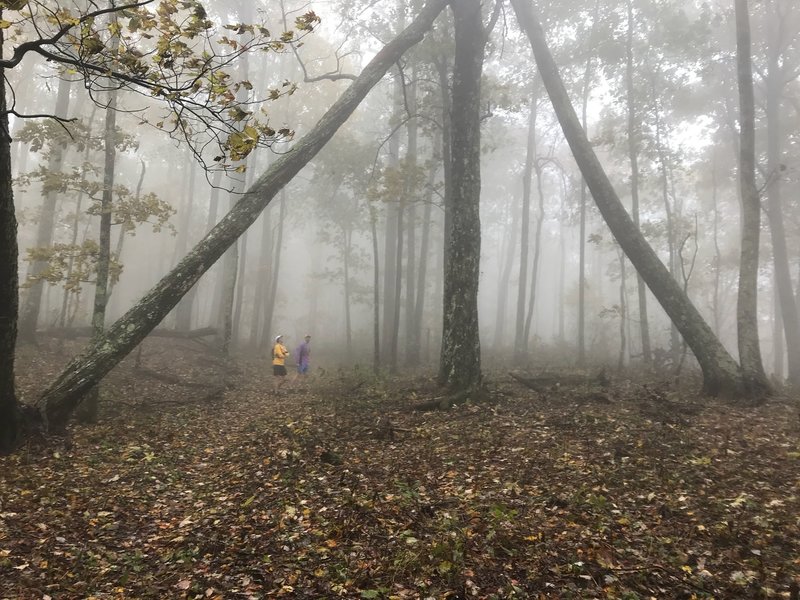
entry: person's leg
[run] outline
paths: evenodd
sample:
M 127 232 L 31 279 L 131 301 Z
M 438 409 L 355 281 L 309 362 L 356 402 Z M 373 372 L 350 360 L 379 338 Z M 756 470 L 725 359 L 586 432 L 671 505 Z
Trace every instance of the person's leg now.
M 278 365 L 273 365 L 273 392 L 279 391 L 281 378 L 280 373 L 280 369 Z
M 281 388 L 285 383 L 287 372 L 285 366 L 279 366 L 277 374 L 277 384 L 276 391 L 280 391 Z

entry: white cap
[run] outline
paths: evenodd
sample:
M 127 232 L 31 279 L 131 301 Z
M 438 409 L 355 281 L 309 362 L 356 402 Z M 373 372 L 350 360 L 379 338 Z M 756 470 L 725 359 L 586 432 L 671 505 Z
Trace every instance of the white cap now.
M 280 335 L 277 335 L 275 338 L 275 342 L 276 342 L 284 336 Z

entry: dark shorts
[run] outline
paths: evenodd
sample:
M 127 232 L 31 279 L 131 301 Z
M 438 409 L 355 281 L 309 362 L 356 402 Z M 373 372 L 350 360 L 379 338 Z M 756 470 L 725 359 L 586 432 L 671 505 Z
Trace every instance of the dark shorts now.
M 302 364 L 302 363 L 297 366 L 297 372 L 300 374 L 305 374 L 308 372 L 309 368 L 309 364 Z
M 287 375 L 287 371 L 285 366 L 283 365 L 273 365 L 273 375 L 276 376 L 285 376 Z

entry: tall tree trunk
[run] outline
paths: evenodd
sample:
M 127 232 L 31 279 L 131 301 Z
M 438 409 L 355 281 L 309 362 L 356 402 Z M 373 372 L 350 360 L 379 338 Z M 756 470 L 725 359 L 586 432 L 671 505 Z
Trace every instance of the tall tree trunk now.
M 718 191 L 716 153 L 717 152 L 713 151 L 712 176 L 712 198 L 714 215 L 713 234 L 713 240 L 715 252 L 714 257 L 714 273 L 713 306 L 714 332 L 719 337 L 721 334 L 721 305 L 720 298 L 721 294 L 720 290 L 722 261 L 722 255 L 719 243 L 719 229 L 720 219 L 718 199 Z
M 773 358 L 773 376 L 776 381 L 783 382 L 785 377 L 784 372 L 784 365 L 786 357 L 784 350 L 784 329 L 779 295 L 777 293 L 773 295 Z M 777 289 L 777 283 L 773 286 Z
M 427 279 L 427 271 L 430 247 L 430 236 L 432 213 L 434 184 L 438 167 L 435 159 L 441 155 L 441 138 L 437 136 L 434 141 L 433 159 L 429 171 L 425 196 L 420 251 L 419 267 L 417 271 L 416 296 L 414 307 L 414 327 L 411 333 L 410 353 L 407 357 L 408 363 L 413 366 L 419 365 L 421 360 L 421 340 L 425 300 L 425 291 Z
M 387 203 L 384 242 L 384 265 L 382 353 L 388 364 L 390 371 L 397 371 L 397 357 L 398 331 L 395 316 L 399 311 L 397 304 L 399 295 L 397 287 L 402 275 L 398 271 L 398 264 L 402 264 L 402 256 L 398 257 L 398 248 L 402 248 L 401 233 L 399 225 L 402 213 L 402 203 L 397 200 Z M 400 123 L 404 112 L 403 99 L 404 93 L 402 75 L 399 68 L 393 82 L 392 114 L 391 123 Z M 399 134 L 396 130 L 389 141 L 387 167 L 390 171 L 398 169 L 400 164 L 400 141 Z M 396 26 L 398 31 L 402 29 L 405 17 L 405 0 L 397 0 L 396 8 L 397 22 Z
M 380 323 L 380 262 L 377 229 L 377 212 L 374 206 L 370 205 L 369 209 L 370 213 L 370 228 L 372 244 L 373 258 L 373 371 L 377 374 L 380 370 L 381 366 Z
M 581 174 L 579 242 L 578 315 L 577 337 L 578 349 L 577 366 L 582 367 L 586 364 L 585 320 L 586 309 L 585 304 L 586 274 L 586 232 L 587 210 L 587 189 L 585 177 Z M 596 51 L 593 46 L 586 59 L 584 70 L 582 86 L 582 100 L 581 123 L 583 131 L 587 131 L 587 114 L 592 67 Z M 590 40 L 594 40 L 596 25 L 599 20 L 600 1 L 596 0 L 594 8 L 590 33 Z
M 212 291 L 208 294 L 210 297 L 210 306 L 208 322 L 214 326 L 218 326 L 218 319 L 222 297 L 222 265 L 217 263 L 212 271 L 213 276 L 213 282 L 209 281 Z M 221 184 L 223 174 L 222 171 L 215 171 L 212 181 L 212 189 L 209 201 L 209 210 L 206 229 L 207 234 L 217 223 L 220 206 Z M 210 280 L 211 276 L 206 278 Z
M 656 107 L 655 116 L 656 133 L 655 140 L 658 158 L 661 186 L 662 200 L 665 212 L 668 254 L 668 268 L 671 275 L 677 280 L 677 265 L 675 224 L 676 220 L 670 196 L 670 170 L 662 138 L 663 134 L 662 121 L 660 113 L 660 107 Z M 681 351 L 681 343 L 676 326 L 673 322 L 670 327 L 670 350 L 673 366 L 678 364 Z M 656 87 L 654 82 L 653 89 L 654 96 L 656 93 Z
M 633 1 L 627 0 L 626 66 L 626 84 L 628 143 L 629 159 L 631 171 L 631 210 L 634 224 L 640 228 L 639 187 L 639 173 L 638 158 L 640 134 L 640 127 L 636 107 L 634 88 L 633 32 L 634 26 Z M 648 366 L 652 361 L 648 318 L 646 288 L 641 275 L 637 273 L 637 284 L 640 330 L 642 349 L 642 361 Z
M 568 143 L 604 219 L 627 256 L 644 279 L 669 316 L 676 324 L 694 353 L 703 371 L 705 392 L 712 394 L 727 393 L 739 395 L 744 393 L 739 367 L 705 322 L 700 314 L 641 234 L 622 204 L 596 156 L 575 112 L 548 47 L 539 21 L 526 0 L 511 0 L 519 22 L 529 39 L 543 80 Z
M 560 230 L 559 240 L 560 262 L 559 280 L 557 302 L 556 304 L 558 313 L 558 342 L 563 345 L 565 342 L 565 329 L 566 313 L 565 309 L 566 301 L 566 278 L 567 264 L 566 241 L 567 237 L 566 232 L 568 220 L 567 217 L 566 205 L 568 194 L 567 176 L 565 171 L 561 168 L 562 188 L 561 206 L 559 224 Z
M 741 194 L 741 250 L 737 316 L 738 343 L 743 382 L 751 397 L 759 397 L 769 393 L 769 386 L 763 367 L 759 342 L 757 302 L 760 225 L 760 199 L 755 178 L 755 110 L 752 72 L 749 17 L 747 0 L 735 0 L 737 53 L 737 68 L 740 108 L 740 148 L 739 175 Z
M 239 256 L 234 307 L 233 311 L 232 328 L 232 338 L 237 341 L 240 336 L 239 334 L 241 325 L 245 287 L 247 263 L 247 250 L 248 236 L 246 231 L 239 240 Z
M 392 319 L 391 336 L 388 360 L 390 372 L 395 373 L 398 371 L 398 362 L 400 321 L 401 309 L 403 247 L 404 235 L 404 218 L 405 204 L 406 200 L 403 197 L 397 204 L 397 230 L 394 274 L 395 280 L 393 288 L 394 298 L 392 304 L 393 310 Z
M 800 326 L 791 277 L 788 252 L 783 218 L 782 181 L 781 146 L 782 134 L 780 97 L 785 75 L 780 65 L 780 50 L 774 37 L 783 38 L 779 33 L 770 37 L 770 43 L 766 81 L 767 155 L 768 169 L 767 208 L 766 212 L 771 233 L 776 290 L 780 306 L 780 312 L 786 344 L 788 361 L 788 381 L 794 386 L 800 385 Z M 780 344 L 782 353 L 782 340 L 778 339 Z M 784 359 L 781 355 L 781 366 Z
M 481 16 L 481 0 L 460 0 L 451 4 L 455 22 L 455 55 L 453 75 L 452 114 L 452 180 L 453 184 L 451 226 L 445 237 L 445 243 L 447 248 L 444 283 L 443 311 L 447 318 L 443 330 L 439 377 L 440 383 L 454 390 L 469 390 L 481 382 L 480 345 L 477 304 L 480 268 L 480 124 L 480 95 L 485 37 Z
M 264 317 L 261 347 L 267 347 L 272 343 L 273 331 L 272 326 L 277 297 L 283 241 L 283 235 L 285 223 L 286 205 L 286 194 L 285 189 L 281 191 L 280 205 L 278 213 L 277 232 L 275 236 L 275 243 L 271 259 L 272 263 L 270 279 L 270 287 L 266 305 L 264 311 Z
M 542 178 L 543 172 L 541 164 L 537 159 L 534 171 L 536 176 L 538 201 L 538 208 L 536 220 L 536 229 L 533 262 L 531 271 L 530 292 L 530 298 L 527 315 L 525 320 L 524 343 L 527 352 L 530 337 L 536 298 L 539 266 L 541 253 L 541 246 L 542 230 L 544 218 L 544 194 Z
M 4 69 L 0 69 L 0 454 L 5 454 L 13 450 L 18 439 L 19 413 L 15 384 L 15 353 L 17 334 L 18 285 L 18 262 L 17 227 L 12 186 L 11 145 L 6 98 L 6 81 Z M 3 58 L 4 30 L 0 29 L 0 58 Z M 3 11 L 0 7 L 0 19 L 3 15 Z
M 627 318 L 626 283 L 626 272 L 625 255 L 621 250 L 619 253 L 620 277 L 619 300 L 619 312 L 620 326 L 619 330 L 620 338 L 620 345 L 617 370 L 621 372 L 625 364 L 627 348 L 626 328 Z
M 344 276 L 344 302 L 345 324 L 346 349 L 347 357 L 353 357 L 352 346 L 351 304 L 350 262 L 350 257 L 352 249 L 352 231 L 347 229 L 346 227 L 342 227 L 343 266 Z
M 106 108 L 104 136 L 104 167 L 103 188 L 100 206 L 100 215 L 95 292 L 92 318 L 93 338 L 101 338 L 105 328 L 106 311 L 110 291 L 109 286 L 111 255 L 111 234 L 113 203 L 113 190 L 115 179 L 117 130 L 116 126 L 118 91 L 112 87 L 108 94 L 108 104 Z M 89 390 L 78 411 L 78 418 L 85 423 L 94 423 L 98 420 L 100 388 L 99 384 Z M 111 52 L 116 55 L 120 42 L 119 36 L 113 35 L 111 41 Z M 116 18 L 112 17 L 110 23 L 116 23 Z M 114 0 L 109 5 L 114 8 Z
M 222 269 L 220 281 L 221 289 L 220 311 L 217 317 L 219 332 L 219 347 L 224 356 L 228 356 L 231 350 L 233 327 L 233 313 L 236 284 L 238 272 L 239 249 L 238 240 L 229 247 L 225 253 L 222 262 Z M 237 181 L 229 198 L 229 211 L 233 210 L 238 200 L 234 194 L 241 194 L 243 183 Z
M 414 354 L 412 347 L 414 343 L 414 331 L 419 328 L 415 322 L 416 313 L 415 309 L 416 299 L 416 236 L 417 220 L 416 216 L 417 192 L 416 178 L 417 170 L 418 123 L 416 118 L 410 118 L 407 125 L 408 137 L 408 146 L 406 156 L 407 177 L 406 181 L 407 221 L 406 229 L 407 239 L 405 307 L 405 345 L 406 365 L 412 365 L 411 360 Z M 416 69 L 412 69 L 412 78 L 409 84 L 406 100 L 412 115 L 417 112 L 417 96 Z
M 44 281 L 35 281 L 29 288 L 21 307 L 19 317 L 19 339 L 26 341 L 34 341 L 41 309 Z M 40 212 L 37 230 L 36 247 L 49 248 L 53 242 L 56 207 L 58 196 L 56 189 L 45 192 Z M 59 80 L 57 95 L 54 114 L 60 117 L 66 117 L 68 113 L 71 88 L 71 82 L 65 78 Z M 61 146 L 56 144 L 51 148 L 47 166 L 48 172 L 54 175 L 61 171 L 64 158 L 64 150 Z M 46 261 L 35 261 L 30 264 L 28 271 L 28 278 L 37 277 L 47 266 Z
M 452 139 L 453 135 L 452 118 L 452 91 L 450 85 L 448 60 L 444 54 L 440 54 L 435 61 L 441 98 L 442 143 L 443 197 L 444 214 L 442 227 L 443 231 L 443 242 L 441 246 L 441 253 L 437 253 L 438 264 L 435 272 L 436 276 L 435 282 L 436 298 L 440 299 L 438 305 L 441 309 L 440 317 L 443 331 L 451 328 L 449 313 L 445 310 L 443 305 L 445 268 L 449 261 L 448 255 L 450 251 L 448 241 L 452 234 L 453 194 L 453 180 Z M 441 354 L 441 338 L 439 342 Z
M 316 126 L 262 174 L 229 214 L 206 235 L 184 259 L 120 319 L 111 326 L 102 339 L 96 340 L 82 353 L 71 361 L 55 381 L 45 390 L 36 403 L 47 428 L 57 430 L 63 428 L 80 397 L 99 381 L 152 331 L 181 298 L 257 218 L 271 200 L 321 149 L 358 106 L 367 94 L 404 52 L 423 38 L 437 16 L 447 4 L 447 0 L 429 0 L 411 25 L 378 52 L 348 88 L 323 116 Z
M 509 288 L 516 247 L 520 218 L 516 211 L 515 196 L 511 194 L 509 212 L 511 216 L 511 224 L 509 234 L 502 239 L 505 246 L 504 257 L 499 281 L 495 321 L 495 328 L 493 346 L 495 350 L 500 350 L 506 342 L 505 335 Z
M 187 152 L 187 176 L 183 186 L 186 191 L 184 206 L 185 216 L 182 227 L 183 231 L 179 232 L 179 259 L 187 252 L 193 218 L 196 171 L 196 162 L 191 152 Z M 188 331 L 192 329 L 195 300 L 197 293 L 197 286 L 195 286 L 182 298 L 176 309 L 176 329 L 180 331 Z
M 122 254 L 124 247 L 124 243 L 127 233 L 125 226 L 120 226 L 120 231 L 117 240 L 116 246 L 112 256 L 117 262 L 122 263 Z M 137 203 L 141 197 L 141 192 L 146 173 L 146 164 L 144 160 L 140 158 L 141 169 L 134 197 Z M 116 280 L 111 280 L 109 283 L 109 296 L 112 297 L 113 291 L 116 284 Z
M 84 194 L 82 190 L 77 194 L 75 212 L 72 222 L 72 232 L 70 244 L 74 247 L 77 243 L 80 227 L 80 219 L 82 204 Z M 62 299 L 62 304 L 58 321 L 60 327 L 66 326 L 70 297 L 77 294 L 65 284 Z M 93 103 L 91 112 L 88 121 L 88 128 L 87 137 L 91 139 L 97 105 Z M 69 257 L 65 277 L 66 281 L 70 280 L 73 273 L 74 265 L 74 256 Z M 91 148 L 87 143 L 83 156 L 83 164 L 89 163 Z
M 272 228 L 269 210 L 265 210 L 261 216 L 261 242 L 259 264 L 256 274 L 256 283 L 253 300 L 254 312 L 254 320 L 249 343 L 252 348 L 260 348 L 259 334 L 262 330 L 264 315 L 264 310 L 266 306 L 266 294 L 269 289 L 272 276 Z
M 529 115 L 526 154 L 522 177 L 522 206 L 520 256 L 514 346 L 514 355 L 516 363 L 522 362 L 527 352 L 527 342 L 525 334 L 525 319 L 528 289 L 527 281 L 528 273 L 528 258 L 530 251 L 529 237 L 530 225 L 530 202 L 532 190 L 532 179 L 536 148 L 536 142 L 537 96 L 534 88 L 530 97 L 531 106 Z

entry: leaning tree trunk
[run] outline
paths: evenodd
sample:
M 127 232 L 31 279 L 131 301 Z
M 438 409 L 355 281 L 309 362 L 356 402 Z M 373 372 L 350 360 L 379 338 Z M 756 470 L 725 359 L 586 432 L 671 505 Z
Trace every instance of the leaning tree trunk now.
M 747 0 L 735 0 L 737 51 L 737 68 L 740 108 L 740 138 L 739 175 L 741 194 L 741 251 L 737 314 L 738 343 L 743 382 L 750 396 L 759 397 L 768 393 L 769 386 L 763 367 L 759 342 L 757 300 L 760 227 L 760 195 L 756 185 L 755 172 L 755 109 L 751 58 L 749 18 Z
M 181 298 L 257 218 L 272 199 L 324 146 L 358 106 L 372 88 L 407 50 L 422 39 L 446 4 L 448 0 L 429 0 L 412 24 L 376 54 L 350 86 L 323 116 L 316 126 L 289 151 L 284 154 L 260 177 L 235 206 L 195 247 L 187 256 L 133 307 L 110 327 L 103 338 L 95 341 L 80 355 L 71 361 L 60 375 L 44 392 L 37 402 L 46 428 L 62 429 L 78 401 L 86 391 L 99 381 L 144 339 L 149 332 L 168 314 Z
M 15 446 L 18 435 L 18 406 L 15 387 L 15 351 L 17 332 L 18 276 L 17 223 L 15 213 L 12 185 L 11 156 L 11 145 L 5 91 L 5 77 L 4 70 L 0 68 L 0 454 L 10 452 Z M 0 59 L 2 56 L 4 30 L 0 29 Z M 0 7 L 0 18 L 3 11 Z
M 480 0 L 461 0 L 452 4 L 455 23 L 455 52 L 452 100 L 452 180 L 453 184 L 451 224 L 445 238 L 447 250 L 444 277 L 443 312 L 447 315 L 443 329 L 439 376 L 440 383 L 456 391 L 470 390 L 481 381 L 480 344 L 478 321 L 478 292 L 480 269 L 480 129 L 480 88 L 485 40 L 482 21 Z
M 541 25 L 527 0 L 511 0 L 520 25 L 529 38 L 537 64 L 565 136 L 596 203 L 607 224 L 625 253 L 682 334 L 696 356 L 704 375 L 704 391 L 713 395 L 722 393 L 741 395 L 745 393 L 738 365 L 719 341 L 697 310 L 636 227 L 620 200 L 594 152 L 575 112 L 548 47 Z

